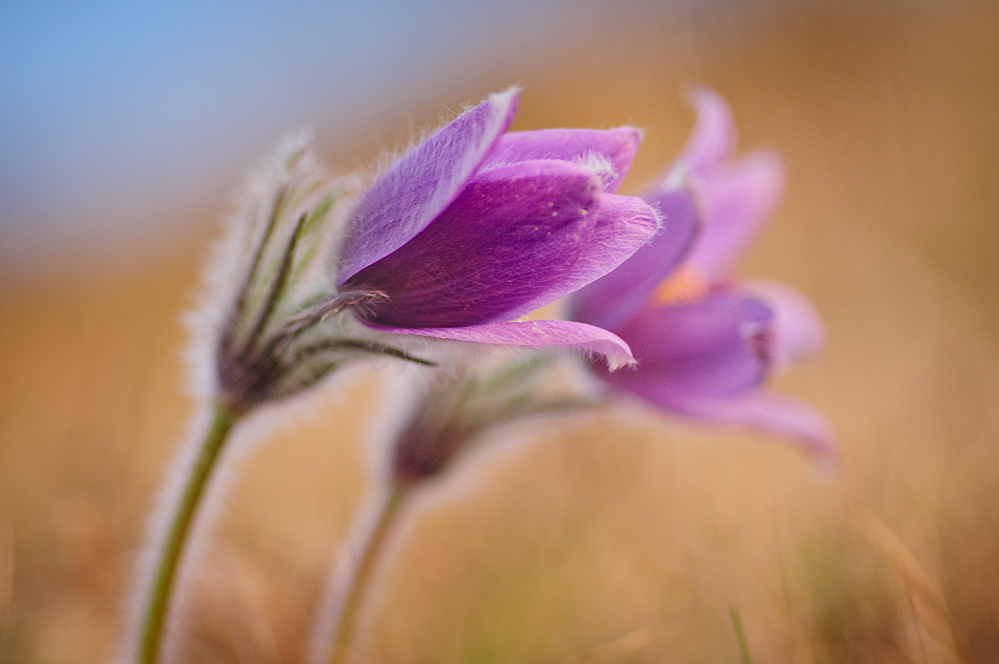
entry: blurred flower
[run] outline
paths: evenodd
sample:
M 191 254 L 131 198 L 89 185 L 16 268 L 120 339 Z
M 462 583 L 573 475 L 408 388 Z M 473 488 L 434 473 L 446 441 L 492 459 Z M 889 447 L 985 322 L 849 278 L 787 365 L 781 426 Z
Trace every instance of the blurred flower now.
M 573 346 L 605 355 L 612 367 L 632 359 L 626 345 L 605 330 L 570 321 L 517 321 L 513 320 L 572 292 L 617 267 L 656 232 L 659 220 L 651 206 L 638 198 L 614 195 L 631 164 L 641 136 L 634 128 L 603 131 L 561 129 L 505 133 L 515 113 L 518 91 L 510 88 L 467 111 L 406 154 L 374 181 L 348 219 L 336 269 L 336 286 L 342 293 L 356 293 L 359 300 L 353 311 L 366 326 L 378 331 L 470 342 L 520 346 Z
M 534 425 L 540 416 L 602 406 L 596 380 L 577 362 L 567 362 L 564 354 L 544 354 L 518 349 L 492 348 L 490 353 L 468 348 L 460 350 L 445 369 L 427 371 L 418 366 L 396 375 L 394 394 L 384 401 L 388 407 L 376 424 L 368 495 L 354 520 L 330 580 L 313 631 L 310 662 L 340 664 L 357 660 L 353 644 L 377 586 L 373 581 L 391 551 L 390 541 L 396 536 L 401 514 L 409 507 L 413 493 L 422 491 L 450 469 L 455 461 L 506 427 Z
M 453 365 L 449 371 L 411 373 L 412 380 L 408 387 L 408 406 L 387 420 L 389 431 L 384 437 L 391 441 L 387 474 L 395 484 L 417 484 L 431 479 L 446 469 L 451 462 L 478 439 L 495 428 L 543 415 L 599 407 L 601 402 L 592 378 L 580 370 L 577 363 L 560 361 L 560 356 L 518 351 L 512 354 L 479 355 Z
M 780 284 L 732 280 L 728 275 L 732 263 L 763 226 L 783 193 L 783 168 L 777 156 L 761 151 L 735 158 L 735 126 L 727 104 L 717 93 L 701 88 L 694 97 L 698 117 L 696 127 L 679 160 L 647 198 L 662 214 L 664 230 L 616 270 L 574 294 L 570 317 L 614 331 L 630 345 L 638 364 L 635 369 L 613 373 L 597 370 L 609 385 L 640 397 L 665 410 L 703 420 L 761 428 L 795 440 L 818 452 L 829 453 L 832 445 L 831 429 L 823 416 L 807 404 L 766 391 L 763 384 L 767 378 L 801 356 L 818 350 L 824 339 L 823 325 L 816 312 L 803 296 Z

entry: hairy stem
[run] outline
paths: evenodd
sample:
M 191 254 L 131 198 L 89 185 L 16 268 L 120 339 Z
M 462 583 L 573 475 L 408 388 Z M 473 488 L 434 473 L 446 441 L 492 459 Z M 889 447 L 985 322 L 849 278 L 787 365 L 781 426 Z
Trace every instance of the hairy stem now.
M 195 457 L 165 538 L 153 574 L 154 581 L 144 605 L 144 614 L 139 629 L 138 649 L 136 658 L 137 664 L 155 664 L 160 658 L 163 632 L 170 606 L 171 595 L 186 542 L 200 501 L 225 442 L 238 418 L 223 405 L 216 405 L 209 428 Z
M 362 518 L 352 536 L 355 540 L 348 543 L 351 553 L 346 573 L 334 591 L 334 612 L 330 632 L 331 638 L 327 661 L 331 664 L 347 664 L 351 659 L 351 648 L 357 622 L 372 579 L 380 561 L 388 535 L 409 492 L 409 486 L 394 482 L 379 498 L 375 508 Z

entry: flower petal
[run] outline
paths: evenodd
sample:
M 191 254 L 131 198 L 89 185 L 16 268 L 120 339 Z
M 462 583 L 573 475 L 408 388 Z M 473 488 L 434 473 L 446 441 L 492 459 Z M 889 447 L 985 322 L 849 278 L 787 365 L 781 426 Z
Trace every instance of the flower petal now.
M 576 322 L 555 320 L 538 320 L 495 323 L 462 327 L 438 328 L 397 328 L 381 326 L 366 322 L 367 326 L 380 331 L 398 334 L 408 334 L 464 342 L 525 347 L 569 347 L 603 356 L 612 370 L 634 361 L 627 343 L 612 333 L 594 326 Z
M 762 344 L 772 318 L 770 310 L 757 300 L 736 293 L 720 292 L 694 304 L 662 306 L 643 310 L 616 332 L 631 346 L 638 363 L 637 370 L 621 372 L 605 377 L 612 383 L 665 406 L 676 398 L 693 395 L 710 396 L 736 395 L 760 384 L 766 376 L 768 361 Z
M 681 159 L 685 161 L 693 171 L 703 175 L 708 173 L 735 153 L 737 135 L 733 116 L 727 103 L 721 95 L 707 88 L 696 88 L 690 98 L 696 112 L 695 128 L 681 154 Z
M 825 330 L 821 318 L 811 302 L 800 293 L 785 285 L 771 281 L 753 280 L 741 284 L 742 290 L 765 303 L 774 314 L 774 319 L 769 332 L 771 373 L 780 372 L 789 366 L 795 360 L 818 352 L 825 342 Z
M 772 214 L 783 195 L 784 183 L 783 166 L 778 156 L 764 151 L 757 151 L 744 156 L 709 176 L 695 182 L 702 193 L 705 210 L 703 228 L 690 253 L 689 261 L 709 278 L 718 278 L 727 274 L 735 260 L 755 237 Z
M 506 133 L 483 165 L 485 169 L 522 161 L 542 159 L 554 159 L 587 163 L 596 158 L 595 168 L 601 169 L 604 190 L 612 193 L 617 190 L 631 166 L 641 140 L 641 132 L 632 126 L 607 130 L 571 129 L 551 129 Z
M 590 213 L 596 220 L 589 237 L 577 261 L 553 287 L 507 314 L 507 318 L 514 318 L 531 312 L 559 298 L 574 292 L 616 269 L 638 250 L 646 244 L 659 228 L 659 220 L 655 210 L 641 199 L 610 194 L 600 196 L 599 205 Z
M 616 329 L 641 308 L 659 283 L 677 267 L 691 246 L 698 231 L 697 211 L 690 193 L 685 189 L 674 189 L 652 201 L 661 216 L 661 229 L 648 243 L 642 246 L 616 269 L 579 290 L 571 300 L 571 318 L 610 329 Z
M 365 314 L 366 319 L 384 325 L 403 327 L 458 327 L 517 317 L 526 304 L 547 293 L 558 293 L 585 250 L 598 216 L 589 214 L 598 204 L 599 184 L 589 171 L 566 161 L 527 161 L 481 173 L 430 226 L 403 247 L 355 275 L 345 285 L 359 290 L 384 292 L 388 297 L 381 307 Z
M 341 251 L 336 284 L 341 285 L 361 270 L 398 249 L 427 227 L 442 211 L 450 205 L 477 171 L 483 161 L 509 126 L 516 109 L 519 90 L 512 88 L 502 93 L 496 94 L 446 125 L 405 155 L 378 177 L 361 198 L 347 223 L 345 243 Z
M 694 418 L 710 422 L 735 426 L 744 426 L 770 433 L 792 440 L 804 447 L 806 452 L 829 459 L 835 455 L 835 437 L 829 422 L 818 410 L 799 400 L 762 390 L 757 390 L 738 398 L 696 398 L 674 402 L 669 410 Z

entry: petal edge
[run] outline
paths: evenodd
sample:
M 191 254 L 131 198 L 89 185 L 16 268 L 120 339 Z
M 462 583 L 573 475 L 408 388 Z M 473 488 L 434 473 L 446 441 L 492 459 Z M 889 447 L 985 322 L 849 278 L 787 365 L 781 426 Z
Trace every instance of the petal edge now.
M 601 355 L 606 358 L 612 370 L 634 361 L 628 344 L 612 333 L 594 326 L 576 322 L 556 320 L 540 320 L 536 321 L 519 321 L 450 328 L 394 328 L 375 325 L 365 322 L 366 326 L 379 331 L 397 334 L 406 334 L 464 342 L 523 347 L 567 347 Z
M 519 91 L 516 87 L 494 95 L 456 118 L 407 153 L 375 180 L 358 202 L 347 222 L 346 239 L 340 253 L 340 262 L 337 268 L 336 282 L 339 286 L 359 271 L 397 250 L 430 224 L 457 196 L 477 171 L 509 126 L 516 111 Z

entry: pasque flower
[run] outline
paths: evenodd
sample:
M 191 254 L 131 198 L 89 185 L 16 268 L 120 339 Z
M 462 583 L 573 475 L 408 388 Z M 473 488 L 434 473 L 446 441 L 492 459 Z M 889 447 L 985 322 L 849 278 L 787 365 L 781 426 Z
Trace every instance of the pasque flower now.
M 702 88 L 693 96 L 698 116 L 695 129 L 679 159 L 646 198 L 662 214 L 664 230 L 613 272 L 577 292 L 571 300 L 571 317 L 614 331 L 630 345 L 638 364 L 634 369 L 612 373 L 596 369 L 610 386 L 635 395 L 667 411 L 707 421 L 758 427 L 797 441 L 820 453 L 831 451 L 831 431 L 824 417 L 809 405 L 765 390 L 764 380 L 800 356 L 817 350 L 825 336 L 820 318 L 804 297 L 781 284 L 735 280 L 728 275 L 732 263 L 759 231 L 782 196 L 784 171 L 777 156 L 760 151 L 734 158 L 735 128 L 728 106 L 718 94 Z
M 506 133 L 514 115 L 519 91 L 512 89 L 496 94 L 443 127 L 384 171 L 363 195 L 347 220 L 335 270 L 335 285 L 340 292 L 357 300 L 354 313 L 370 330 L 470 342 L 520 346 L 572 346 L 605 355 L 613 367 L 631 359 L 626 344 L 603 329 L 573 321 L 518 321 L 514 320 L 573 291 L 614 269 L 658 231 L 658 218 L 651 206 L 639 198 L 615 195 L 633 159 L 641 135 L 632 127 L 604 131 L 560 129 Z
M 560 129 L 508 133 L 519 93 L 513 89 L 493 96 L 441 128 L 381 173 L 341 219 L 328 213 L 333 195 L 307 157 L 295 152 L 250 217 L 255 220 L 256 245 L 226 321 L 218 347 L 220 386 L 225 402 L 237 411 L 303 390 L 343 363 L 374 353 L 419 360 L 405 350 L 404 335 L 501 345 L 575 347 L 605 356 L 613 367 L 632 359 L 626 344 L 606 330 L 580 322 L 513 320 L 575 290 L 615 268 L 658 230 L 658 216 L 646 201 L 614 194 L 632 162 L 641 136 L 630 127 L 604 131 Z M 319 280 L 300 276 L 326 253 L 330 274 Z M 331 239 L 333 248 L 306 243 Z
M 562 129 L 508 133 L 519 93 L 512 88 L 461 114 L 383 171 L 351 205 L 351 182 L 328 180 L 301 140 L 287 145 L 269 170 L 256 180 L 211 273 L 209 293 L 194 326 L 197 338 L 191 351 L 195 388 L 206 410 L 203 434 L 185 451 L 160 500 L 162 516 L 155 518 L 136 584 L 141 610 L 131 647 L 138 662 L 153 663 L 161 657 L 174 584 L 204 495 L 233 428 L 260 405 L 301 393 L 341 366 L 364 357 L 390 356 L 427 364 L 435 363 L 408 350 L 416 337 L 499 345 L 572 347 L 604 356 L 612 367 L 632 360 L 627 344 L 611 332 L 582 322 L 514 320 L 612 271 L 657 232 L 660 219 L 647 201 L 615 194 L 634 157 L 641 136 L 632 127 L 600 131 Z

